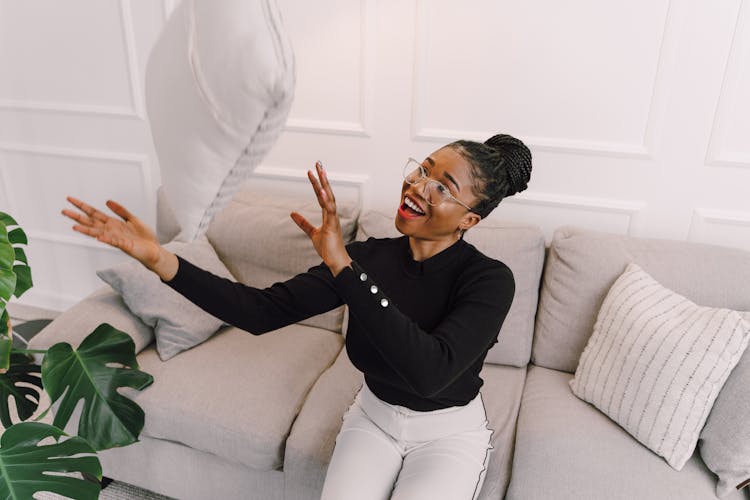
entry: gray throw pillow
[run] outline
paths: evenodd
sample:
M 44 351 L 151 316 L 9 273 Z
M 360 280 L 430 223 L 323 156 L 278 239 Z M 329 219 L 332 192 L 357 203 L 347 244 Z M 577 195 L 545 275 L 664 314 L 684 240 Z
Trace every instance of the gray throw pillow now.
M 728 496 L 732 491 L 750 485 L 750 352 L 748 349 L 734 369 L 720 392 L 708 417 L 706 424 L 700 433 L 699 444 L 700 453 L 705 463 L 718 477 L 716 495 L 721 498 Z M 745 313 L 746 319 L 750 322 L 750 313 Z
M 128 308 L 146 324 L 153 328 L 156 339 L 156 348 L 161 360 L 166 361 L 179 353 L 205 341 L 225 325 L 223 321 L 208 313 L 162 282 L 157 274 L 144 267 L 139 261 L 131 260 L 106 269 L 95 271 L 98 276 L 120 294 Z M 219 276 L 236 281 L 218 257 L 205 235 L 189 243 L 174 241 L 164 244 L 164 248 L 184 258 L 199 267 Z

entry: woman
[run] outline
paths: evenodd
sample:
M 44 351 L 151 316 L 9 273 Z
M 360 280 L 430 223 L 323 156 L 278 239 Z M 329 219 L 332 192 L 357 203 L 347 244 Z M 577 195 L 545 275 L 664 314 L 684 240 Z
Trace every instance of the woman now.
M 106 205 L 124 220 L 112 218 L 74 198 L 67 198 L 86 215 L 64 209 L 62 213 L 80 223 L 72 228 L 120 249 L 160 276 L 162 281 L 222 321 L 258 335 L 347 304 L 350 312 L 346 349 L 353 364 L 364 373 L 364 382 L 344 416 L 323 487 L 322 499 L 476 499 L 484 481 L 492 435 L 479 389 L 484 384 L 479 374 L 488 350 L 497 342 L 497 335 L 511 305 L 515 290 L 514 274 L 504 263 L 486 256 L 462 239 L 465 232 L 487 216 L 503 198 L 526 189 L 531 170 L 531 153 L 521 141 L 508 135 L 496 135 L 485 142 L 457 141 L 440 148 L 422 162 L 407 161 L 395 225 L 404 236 L 344 244 L 333 192 L 321 163 L 308 175 L 323 213 L 322 225 L 316 228 L 300 214 L 292 211 L 291 218 L 309 237 L 323 262 L 287 281 L 261 290 L 210 274 L 160 246 L 152 230 L 122 206 L 110 200 Z

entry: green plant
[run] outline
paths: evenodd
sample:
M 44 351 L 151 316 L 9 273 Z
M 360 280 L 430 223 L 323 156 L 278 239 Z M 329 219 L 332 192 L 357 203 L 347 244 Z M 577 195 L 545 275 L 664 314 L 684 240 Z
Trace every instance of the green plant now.
M 119 386 L 142 390 L 153 383 L 153 376 L 139 370 L 135 352 L 135 344 L 130 336 L 106 323 L 101 324 L 74 349 L 67 343 L 57 343 L 44 352 L 12 348 L 12 327 L 6 307 L 12 295 L 19 297 L 33 285 L 26 254 L 20 246 L 28 244 L 26 234 L 8 214 L 0 212 L 0 421 L 6 429 L 0 438 L 0 499 L 29 499 L 37 491 L 48 491 L 77 499 L 99 498 L 102 469 L 95 452 L 119 446 L 126 446 L 137 441 L 144 424 L 144 412 L 136 403 L 116 392 Z M 77 436 L 69 436 L 64 430 L 80 399 L 84 400 Z M 42 389 L 48 393 L 52 404 L 35 421 L 27 422 L 38 410 Z M 55 403 L 59 403 L 52 425 L 39 422 L 50 410 Z M 20 422 L 12 422 L 9 402 L 12 398 Z M 33 355 L 45 353 L 41 366 L 35 363 Z

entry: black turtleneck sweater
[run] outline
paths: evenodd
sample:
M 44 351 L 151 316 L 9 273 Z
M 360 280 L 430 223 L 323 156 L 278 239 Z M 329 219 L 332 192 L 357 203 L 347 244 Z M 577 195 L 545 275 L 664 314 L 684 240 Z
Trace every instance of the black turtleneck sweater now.
M 196 266 L 178 255 L 178 273 L 169 281 L 161 280 L 200 307 L 226 323 L 257 335 L 265 333 L 347 304 L 350 315 L 346 339 L 347 354 L 356 368 L 363 372 L 368 386 L 382 401 L 420 411 L 428 411 L 467 404 L 477 395 L 483 382 L 479 375 L 488 350 L 497 342 L 497 336 L 513 300 L 515 289 L 514 273 L 504 263 L 486 256 L 462 239 L 439 253 L 423 261 L 414 261 L 406 235 L 398 238 L 370 239 L 345 246 L 354 262 L 334 277 L 326 265 L 322 263 L 284 282 L 277 283 L 265 289 L 255 288 L 217 276 Z

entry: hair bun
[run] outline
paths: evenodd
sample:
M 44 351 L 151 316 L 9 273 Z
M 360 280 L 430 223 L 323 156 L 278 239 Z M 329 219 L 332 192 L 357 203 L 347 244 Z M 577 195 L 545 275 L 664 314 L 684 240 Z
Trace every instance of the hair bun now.
M 532 167 L 532 156 L 530 151 L 526 145 L 520 140 L 512 136 L 505 134 L 498 134 L 485 141 L 484 144 L 498 151 L 501 155 L 501 159 L 505 164 L 512 189 L 505 195 L 508 196 L 523 191 L 527 188 L 530 179 Z

